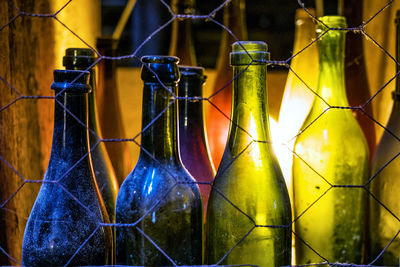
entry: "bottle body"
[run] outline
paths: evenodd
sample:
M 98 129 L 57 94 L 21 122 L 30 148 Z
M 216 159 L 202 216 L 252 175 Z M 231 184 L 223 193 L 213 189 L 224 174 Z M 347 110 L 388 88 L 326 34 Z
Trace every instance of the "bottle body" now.
M 102 196 L 109 216 L 110 222 L 115 222 L 115 203 L 119 187 L 118 182 L 107 151 L 104 142 L 98 143 L 100 137 L 102 138 L 100 127 L 98 121 L 96 102 L 96 92 L 97 88 L 96 83 L 96 73 L 94 68 L 89 69 L 90 74 L 89 81 L 92 90 L 88 95 L 88 114 L 89 140 L 90 150 L 94 173 L 99 188 Z M 91 49 L 79 48 L 68 48 L 63 59 L 63 65 L 69 70 L 85 70 L 91 66 L 95 61 L 94 53 Z
M 296 10 L 295 27 L 295 35 L 293 53 L 296 56 L 291 60 L 290 69 L 287 78 L 279 116 L 278 126 L 280 135 L 280 141 L 288 145 L 291 150 L 284 148 L 275 150 L 290 193 L 291 191 L 291 177 L 293 158 L 292 150 L 294 145 L 294 138 L 298 133 L 311 108 L 314 97 L 313 91 L 316 91 L 317 81 L 316 73 L 318 72 L 318 52 L 315 42 L 312 46 L 308 46 L 316 37 L 315 28 L 315 24 L 311 16 L 300 8 Z M 315 13 L 314 9 L 308 9 L 313 14 Z
M 374 261 L 385 248 L 385 252 L 377 260 L 374 264 L 379 265 L 398 265 L 400 258 L 399 252 L 400 241 L 399 237 L 395 237 L 398 231 L 398 221 L 395 217 L 400 215 L 400 208 L 396 189 L 399 184 L 398 176 L 400 173 L 400 162 L 397 156 L 400 147 L 397 139 L 392 134 L 399 138 L 400 132 L 400 80 L 396 78 L 396 90 L 392 93 L 393 99 L 393 105 L 390 117 L 386 127 L 390 132 L 384 131 L 372 161 L 371 176 L 375 176 L 370 185 L 370 191 L 382 204 L 370 197 L 369 206 L 368 246 L 368 262 Z M 396 56 L 397 62 L 400 58 L 400 12 L 396 12 Z M 385 247 L 390 243 L 389 247 Z
M 179 147 L 181 159 L 183 164 L 196 181 L 200 183 L 199 187 L 202 198 L 204 215 L 206 213 L 208 200 L 211 189 L 211 184 L 215 175 L 215 171 L 209 153 L 204 126 L 203 107 L 203 101 L 187 99 L 179 99 Z M 193 67 L 179 66 L 181 78 L 179 84 L 178 93 L 180 97 L 192 98 L 196 97 L 202 98 L 202 86 L 205 81 L 205 77 L 203 74 L 204 69 L 199 67 Z
M 53 142 L 50 160 L 41 188 L 30 215 L 25 231 L 23 242 L 22 259 L 23 265 L 30 266 L 92 265 L 99 265 L 112 264 L 112 235 L 110 227 L 100 227 L 99 223 L 109 223 L 108 216 L 93 174 L 89 152 L 87 129 L 68 113 L 56 101 Z M 80 71 L 59 71 L 55 70 L 55 81 L 51 87 L 57 91 L 66 90 L 55 98 L 61 103 L 81 121 L 87 124 L 87 93 L 90 87 L 82 83 L 72 83 L 71 75 L 77 76 Z
M 184 168 L 179 157 L 177 129 L 177 102 L 171 103 L 172 96 L 156 79 L 147 67 L 156 72 L 165 86 L 175 93 L 179 74 L 176 63 L 178 59 L 174 57 L 149 56 L 141 59 L 147 65 L 142 68 L 142 78 L 145 82 L 143 94 L 143 110 L 141 146 L 141 152 L 138 163 L 123 183 L 117 197 L 116 214 L 117 223 L 132 224 L 130 225 L 116 228 L 117 258 L 117 264 L 138 265 L 197 265 L 202 264 L 202 205 L 199 190 L 195 181 Z M 152 121 L 159 115 L 158 120 Z
M 179 19 L 175 19 L 172 24 L 171 38 L 171 42 L 169 50 L 169 55 L 173 56 L 177 56 L 180 60 L 180 64 L 185 65 L 192 66 L 196 66 L 197 64 L 193 38 L 192 31 L 192 19 L 186 19 L 182 21 Z M 175 14 L 186 15 L 194 15 L 195 0 L 172 0 L 171 3 L 171 8 Z
M 116 60 L 104 59 L 98 63 L 99 76 L 96 96 L 96 100 L 98 104 L 98 114 L 100 127 L 102 131 L 102 136 L 107 139 L 112 138 L 126 138 L 125 133 L 125 128 L 122 119 L 122 114 L 120 109 L 117 79 Z M 129 148 L 127 142 L 121 142 L 106 142 L 105 145 L 119 184 L 122 184 L 123 180 L 131 169 Z M 97 40 L 97 48 L 100 54 L 104 56 L 115 56 L 115 52 L 117 41 L 109 37 L 102 37 Z
M 222 35 L 218 58 L 217 60 L 215 81 L 213 87 L 213 96 L 209 99 L 214 105 L 208 104 L 207 118 L 206 121 L 207 125 L 206 129 L 209 143 L 211 158 L 216 169 L 218 169 L 225 147 L 228 135 L 231 113 L 232 89 L 232 70 L 229 64 L 229 54 L 231 49 L 231 45 L 238 40 L 247 40 L 247 32 L 245 18 L 245 0 L 235 0 L 228 3 L 224 8 L 223 20 L 224 26 L 228 28 L 235 35 L 236 39 L 228 32 L 226 30 L 222 30 Z
M 211 191 L 206 221 L 206 264 L 249 264 L 261 266 L 274 266 L 291 265 L 291 211 L 289 197 L 283 177 L 271 146 L 268 121 L 268 112 L 266 104 L 266 62 L 267 57 L 266 44 L 261 42 L 241 42 L 254 59 L 263 59 L 264 63 L 257 64 L 251 61 L 238 43 L 233 44 L 238 58 L 232 58 L 235 53 L 231 53 L 231 61 L 234 68 L 234 76 L 239 75 L 234 81 L 233 88 L 233 97 L 232 122 L 230 126 L 229 137 L 227 145 Z
M 294 150 L 296 155 L 293 160 L 293 194 L 295 218 L 295 232 L 298 237 L 295 241 L 296 257 L 296 264 L 320 263 L 325 261 L 347 263 L 361 263 L 362 259 L 366 216 L 366 192 L 361 186 L 365 184 L 368 179 L 368 150 L 365 138 L 360 127 L 349 109 L 334 108 L 348 106 L 344 80 L 344 32 L 336 30 L 330 30 L 318 42 L 320 68 L 317 93 L 320 97 L 315 98 L 311 110 L 302 127 L 302 131 L 296 140 Z M 329 27 L 342 28 L 346 27 L 345 17 L 335 16 L 325 16 L 320 19 Z M 324 32 L 328 29 L 319 24 L 319 31 Z M 323 258 L 318 256 L 317 251 Z M 317 252 L 312 251 L 309 246 Z

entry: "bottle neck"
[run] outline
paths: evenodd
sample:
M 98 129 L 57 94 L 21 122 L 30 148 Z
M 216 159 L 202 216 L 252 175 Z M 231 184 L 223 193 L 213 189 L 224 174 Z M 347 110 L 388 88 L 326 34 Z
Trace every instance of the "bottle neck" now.
M 54 117 L 54 125 L 53 138 L 50 162 L 54 161 L 61 169 L 63 166 L 67 169 L 77 162 L 88 153 L 89 146 L 88 143 L 88 131 L 86 127 L 88 120 L 87 105 L 88 107 L 88 98 L 87 94 L 69 93 L 64 92 L 56 97 Z M 71 164 L 60 164 L 60 163 L 67 162 Z M 75 118 L 70 114 L 71 112 L 75 117 Z M 64 107 L 59 104 L 60 102 Z M 89 159 L 89 155 L 88 157 L 85 159 Z
M 250 65 L 239 65 L 233 66 L 233 74 L 235 78 L 233 82 L 232 113 L 232 120 L 230 126 L 229 135 L 236 134 L 242 135 L 250 141 L 251 139 L 259 141 L 270 141 L 268 108 L 266 105 L 267 101 L 266 86 L 266 77 L 267 67 L 264 63 L 259 65 L 254 64 Z
M 245 0 L 236 0 L 231 2 L 224 8 L 223 19 L 223 24 L 235 35 L 237 39 L 242 40 L 247 40 L 247 30 L 245 16 Z M 220 46 L 219 55 L 217 62 L 217 69 L 228 69 L 230 73 L 229 62 L 229 53 L 231 50 L 231 45 L 237 41 L 231 34 L 224 29 L 222 29 L 222 34 Z
M 203 108 L 202 101 L 197 101 L 183 99 L 179 101 L 179 121 L 180 139 L 184 138 L 184 136 L 187 136 L 186 140 L 190 140 L 190 136 L 200 136 L 204 135 L 204 125 Z M 195 77 L 184 77 L 182 75 L 179 84 L 179 97 L 202 97 L 202 92 L 203 80 Z
M 101 134 L 100 127 L 98 121 L 98 117 L 96 103 L 96 88 L 97 90 L 96 73 L 93 67 L 90 71 L 90 78 L 89 83 L 92 89 L 92 90 L 88 95 L 88 124 L 89 128 L 95 132 L 101 139 Z
M 400 62 L 400 20 L 398 17 L 396 20 L 396 58 L 397 62 Z M 398 102 L 400 102 L 400 79 L 398 76 L 396 79 L 395 91 L 394 95 L 399 95 L 399 97 L 394 96 L 394 99 L 395 103 Z M 396 73 L 400 71 L 400 69 L 399 65 L 396 64 Z
M 142 159 L 148 159 L 150 158 L 149 154 L 159 162 L 178 165 L 180 161 L 178 150 L 177 135 L 177 101 L 170 105 L 173 99 L 171 94 L 162 86 L 158 83 L 146 83 L 145 81 L 143 90 L 142 121 L 141 148 L 140 157 Z M 177 84 L 163 84 L 175 93 Z
M 330 30 L 318 41 L 319 63 L 319 75 L 317 92 L 330 106 L 348 106 L 348 102 L 345 87 L 344 64 L 344 55 L 345 35 L 345 31 Z M 315 99 L 320 102 L 318 97 Z
M 169 54 L 176 56 L 180 58 L 180 64 L 185 65 L 194 66 L 198 65 L 197 64 L 193 42 L 191 20 L 187 19 L 183 21 L 175 20 L 172 25 L 171 42 Z

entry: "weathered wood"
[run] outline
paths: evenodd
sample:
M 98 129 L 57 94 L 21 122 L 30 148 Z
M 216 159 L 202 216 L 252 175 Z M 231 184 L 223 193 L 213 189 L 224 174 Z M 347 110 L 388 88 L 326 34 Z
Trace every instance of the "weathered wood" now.
M 50 149 L 52 120 L 52 100 L 21 99 L 0 112 L 0 154 L 3 159 L 0 163 L 0 194 L 2 203 L 1 216 L 0 220 L 4 228 L 0 229 L 2 236 L 6 238 L 1 245 L 10 256 L 19 261 L 21 257 L 22 240 L 26 221 L 36 197 L 40 184 L 30 183 L 24 183 L 24 179 L 39 180 L 43 177 Z M 52 79 L 52 72 L 54 59 L 50 48 L 54 46 L 52 20 L 27 16 L 20 16 L 0 32 L 0 76 L 6 80 L 12 87 L 4 82 L 0 84 L 0 106 L 3 107 L 16 99 L 19 95 L 11 88 L 13 87 L 22 95 L 51 95 L 49 87 Z M 49 0 L 26 1 L 20 0 L 15 3 L 19 10 L 34 13 L 39 13 L 50 9 Z M 18 13 L 13 6 L 2 0 L 0 11 L 0 19 L 2 26 Z M 16 265 L 15 261 L 3 257 L 4 253 L 0 253 L 1 260 L 0 264 Z M 13 171 L 6 163 L 7 161 L 17 172 Z M 19 177 L 18 172 L 23 178 Z

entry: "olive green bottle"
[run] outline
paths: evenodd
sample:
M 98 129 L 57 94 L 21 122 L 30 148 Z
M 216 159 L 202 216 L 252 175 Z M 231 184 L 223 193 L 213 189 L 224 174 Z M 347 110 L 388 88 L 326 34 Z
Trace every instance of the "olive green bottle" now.
M 393 93 L 393 105 L 390 117 L 386 127 L 388 131 L 384 131 L 383 135 L 380 141 L 373 159 L 371 175 L 375 176 L 370 185 L 370 192 L 384 205 L 381 205 L 378 201 L 371 197 L 370 200 L 368 241 L 369 247 L 369 263 L 377 258 L 377 261 L 373 263 L 376 265 L 393 265 L 398 266 L 400 261 L 400 236 L 395 237 L 400 229 L 400 223 L 398 219 L 400 215 L 400 204 L 398 190 L 400 183 L 399 177 L 400 173 L 400 161 L 398 154 L 400 151 L 400 144 L 398 139 L 400 135 L 400 81 L 397 76 L 396 83 L 396 89 Z M 398 62 L 400 59 L 400 9 L 396 15 L 396 26 L 397 30 L 396 37 L 396 57 Z M 378 258 L 379 255 L 387 245 L 389 245 L 383 254 Z M 397 64 L 397 73 L 400 69 Z
M 293 192 L 296 236 L 295 243 L 296 264 L 304 264 L 325 262 L 360 263 L 362 258 L 366 213 L 366 191 L 360 186 L 365 184 L 368 179 L 368 148 L 363 132 L 352 114 L 352 110 L 340 108 L 349 106 L 346 94 L 344 74 L 344 58 L 345 30 L 330 30 L 319 23 L 317 33 L 322 37 L 318 40 L 319 62 L 319 76 L 317 90 L 317 96 L 296 140 L 294 149 L 295 153 L 293 161 Z M 338 16 L 327 16 L 319 18 L 329 28 L 347 28 L 345 17 Z
M 266 80 L 267 62 L 269 55 L 265 42 L 235 42 L 231 55 L 231 62 L 234 78 L 233 83 L 232 114 L 227 144 L 215 180 L 210 196 L 207 213 L 206 226 L 206 264 L 207 264 L 275 266 L 290 265 L 291 261 L 291 208 L 287 189 L 280 169 L 273 151 L 270 138 L 267 103 Z

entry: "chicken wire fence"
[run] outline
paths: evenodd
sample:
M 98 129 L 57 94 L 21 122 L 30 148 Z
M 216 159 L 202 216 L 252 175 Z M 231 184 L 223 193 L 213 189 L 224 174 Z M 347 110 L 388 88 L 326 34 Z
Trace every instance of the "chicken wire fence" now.
M 97 54 L 98 58 L 87 70 L 94 66 L 103 60 L 122 60 L 128 58 L 137 58 L 137 54 L 146 43 L 154 36 L 163 30 L 175 20 L 194 20 L 209 21 L 219 26 L 222 30 L 227 32 L 235 39 L 239 41 L 233 33 L 225 26 L 215 19 L 215 14 L 222 11 L 223 7 L 233 0 L 225 0 L 208 14 L 202 15 L 175 14 L 171 8 L 164 0 L 159 1 L 169 10 L 171 17 L 169 20 L 150 35 L 132 54 L 123 56 L 113 57 L 101 54 L 59 19 L 59 14 L 75 0 L 69 0 L 56 12 L 52 14 L 30 13 L 22 9 L 15 3 L 11 0 L 8 0 L 6 5 L 9 10 L 13 10 L 15 14 L 9 21 L 0 27 L 0 32 L 4 31 L 9 27 L 13 27 L 13 25 L 20 17 L 36 17 L 40 19 L 54 20 L 65 28 L 65 30 L 71 33 L 90 49 Z M 4 113 L 14 105 L 23 102 L 34 99 L 46 99 L 56 102 L 55 96 L 32 95 L 21 93 L 17 85 L 12 84 L 8 82 L 5 75 L 1 74 L 0 78 L 2 82 L 2 90 L 10 89 L 18 96 L 11 101 L 5 104 L 0 107 L 0 114 Z M 21 183 L 18 189 L 4 200 L 1 207 L 6 216 L 0 220 L 6 221 L 7 214 L 16 212 L 7 208 L 7 204 L 11 202 L 20 191 L 33 184 L 41 184 L 44 182 L 40 179 L 34 180 L 24 176 L 7 160 L 5 155 L 0 155 L 0 159 L 7 168 L 8 168 L 20 178 Z M 372 42 L 397 65 L 400 65 L 393 56 L 369 34 L 365 30 L 365 26 L 372 22 L 380 13 L 391 5 L 395 1 L 393 0 L 383 4 L 381 8 L 371 17 L 359 26 L 343 29 L 334 29 L 328 28 L 327 31 L 346 31 L 361 32 L 368 40 Z M 348 106 L 344 107 L 328 106 L 326 110 L 319 116 L 317 120 L 329 109 L 349 109 L 356 110 L 365 114 L 368 118 L 385 131 L 393 136 L 396 140 L 400 140 L 395 134 L 388 129 L 380 122 L 375 119 L 372 114 L 368 114 L 364 109 L 372 101 L 387 87 L 387 85 L 397 78 L 400 72 L 396 72 L 392 78 L 380 88 L 376 92 L 366 103 L 361 106 L 355 107 Z M 394 220 L 399 221 L 399 218 L 376 197 L 370 191 L 368 186 L 375 177 L 387 166 L 400 155 L 399 152 L 377 172 L 371 174 L 368 182 L 362 185 L 341 185 L 340 188 L 353 187 L 362 188 L 385 209 L 392 214 Z M 99 221 L 97 227 L 93 231 L 77 250 L 72 257 L 65 264 L 67 266 L 78 253 L 80 249 L 84 246 L 96 231 L 100 231 L 102 227 L 137 227 L 139 220 L 130 224 L 104 223 Z M 317 41 L 319 37 L 300 51 L 283 61 L 271 60 L 266 63 L 275 66 L 283 66 L 300 78 L 295 70 L 290 67 L 290 61 L 307 49 Z M 337 263 L 333 263 L 328 261 L 323 254 L 313 249 L 311 245 L 305 240 L 297 238 L 316 253 L 321 259 L 322 264 L 309 264 L 314 265 L 327 264 L 337 266 L 359 266 L 355 264 Z M 142 132 L 138 132 L 134 137 L 126 139 L 99 139 L 97 143 L 91 147 L 91 151 L 101 142 L 131 142 L 141 147 L 140 142 L 137 140 Z M 213 97 L 221 91 L 226 89 L 226 85 L 211 95 L 201 98 L 186 98 L 189 100 L 200 100 L 214 107 L 212 101 Z M 6 247 L 0 246 L 1 253 L 6 254 L 12 265 L 21 265 L 21 260 L 8 252 Z M 307 208 L 304 212 L 292 220 L 291 224 L 280 226 L 291 229 L 292 225 L 325 195 L 325 193 Z M 383 253 L 394 241 L 400 233 L 400 229 L 377 257 L 365 265 L 372 266 Z M 177 264 L 148 236 L 144 232 L 140 232 L 170 260 L 171 265 Z M 246 233 L 238 242 L 221 260 L 227 255 L 241 242 L 244 240 L 255 227 L 277 227 L 275 226 L 261 226 L 253 224 L 255 226 Z M 297 0 L 299 7 L 304 9 L 308 14 L 316 20 L 319 19 L 310 13 L 307 7 L 303 4 L 301 0 Z M 180 99 L 186 99 L 183 97 L 179 97 L 170 91 L 173 96 L 171 104 Z M 315 91 L 315 88 L 305 85 L 315 95 L 323 100 Z M 83 121 L 78 122 L 86 128 L 93 134 L 97 136 L 95 132 L 87 127 Z M 56 103 L 62 107 L 69 113 L 74 116 L 61 102 Z M 228 198 L 224 198 L 236 209 L 239 209 Z M 338 186 L 333 184 L 329 184 L 329 190 Z M 75 164 L 63 175 L 63 177 L 74 168 Z M 77 163 L 85 159 L 88 155 L 88 153 L 77 162 Z M 17 236 L 12 240 L 22 239 L 22 236 Z M 251 217 L 239 210 L 244 216 Z M 22 140 L 28 136 L 19 136 Z M 155 122 L 157 116 L 148 126 Z M 253 140 L 250 142 L 257 142 L 260 140 Z M 27 218 L 20 218 L 20 220 L 27 220 Z M 147 214 L 152 211 L 148 209 Z M 293 234 L 297 236 L 294 229 Z M 165 86 L 165 90 L 170 90 Z M 18 131 L 14 134 L 18 136 Z M 19 38 L 18 35 L 13 38 Z M 80 203 L 78 204 L 84 206 L 84 204 Z M 306 129 L 299 134 L 308 130 Z M 79 202 L 77 198 L 74 199 Z

